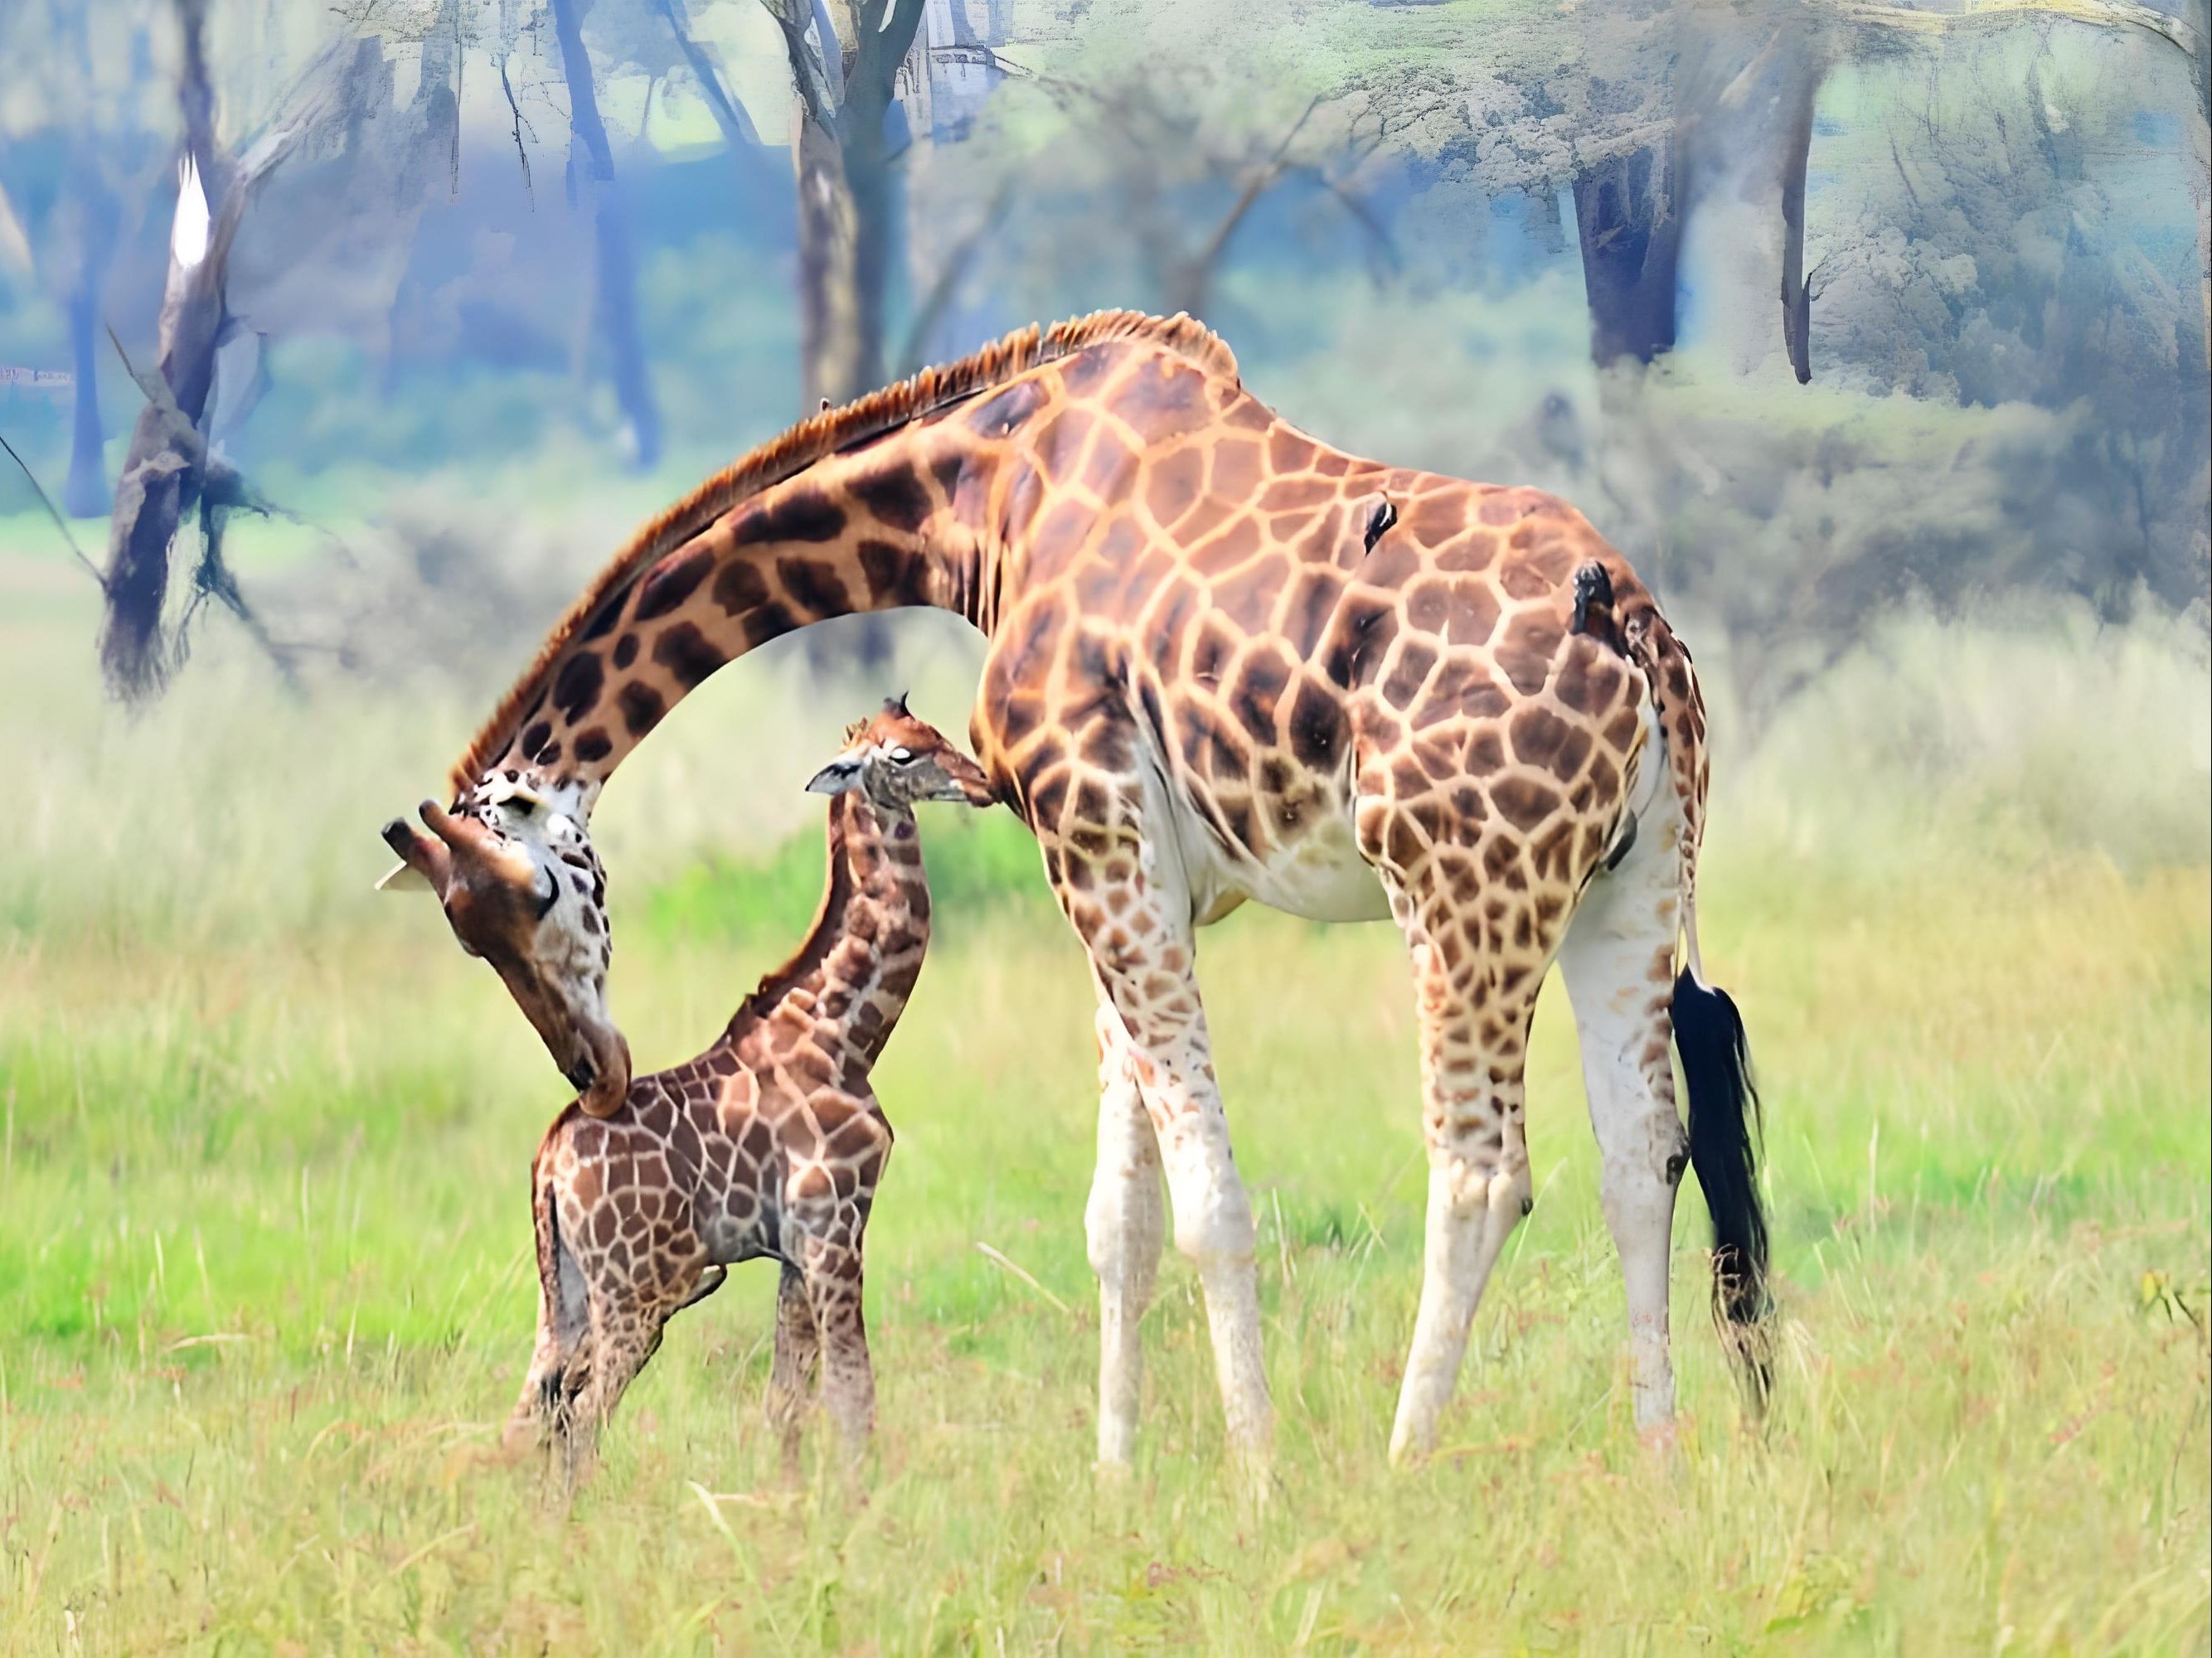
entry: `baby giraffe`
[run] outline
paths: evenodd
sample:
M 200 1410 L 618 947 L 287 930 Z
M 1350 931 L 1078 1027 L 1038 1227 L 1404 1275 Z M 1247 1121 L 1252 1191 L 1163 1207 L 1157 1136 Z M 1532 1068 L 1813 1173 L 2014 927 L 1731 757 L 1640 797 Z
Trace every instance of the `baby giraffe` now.
M 855 1457 L 872 1430 L 875 1396 L 862 1315 L 862 1235 L 894 1136 L 868 1078 L 918 978 L 929 935 L 930 907 L 913 807 L 926 799 L 992 805 L 984 774 L 934 729 L 907 712 L 902 699 L 848 731 L 846 749 L 807 786 L 830 796 L 826 890 L 806 942 L 745 1000 L 714 1045 L 688 1064 L 635 1079 L 612 1116 L 593 1119 L 572 1103 L 548 1130 L 533 1165 L 535 1236 L 542 1297 L 534 1360 L 505 1436 L 508 1448 L 559 1447 L 573 1480 L 622 1394 L 657 1349 L 668 1318 L 719 1289 L 731 1264 L 765 1256 L 782 1262 L 769 1409 L 787 1467 L 796 1464 L 802 1416 L 818 1357 L 827 1410 Z

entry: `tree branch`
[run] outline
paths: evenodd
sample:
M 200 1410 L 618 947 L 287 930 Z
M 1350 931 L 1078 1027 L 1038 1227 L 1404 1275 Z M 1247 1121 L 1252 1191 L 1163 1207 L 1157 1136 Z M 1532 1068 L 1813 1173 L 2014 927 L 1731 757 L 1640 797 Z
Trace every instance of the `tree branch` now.
M 679 50 L 698 83 L 726 143 L 734 149 L 757 149 L 762 146 L 761 136 L 743 108 L 729 94 L 717 65 L 690 34 L 680 0 L 656 0 L 657 8 L 669 27 Z

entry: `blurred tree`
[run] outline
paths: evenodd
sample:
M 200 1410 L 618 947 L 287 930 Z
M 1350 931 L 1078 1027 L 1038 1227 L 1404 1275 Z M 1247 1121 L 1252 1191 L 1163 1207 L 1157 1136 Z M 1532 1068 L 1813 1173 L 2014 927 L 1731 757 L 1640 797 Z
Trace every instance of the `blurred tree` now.
M 652 394 L 638 323 L 634 255 L 606 128 L 599 112 L 593 67 L 582 35 L 581 21 L 590 0 L 549 0 L 569 100 L 569 123 L 574 142 L 567 174 L 569 201 L 587 198 L 594 225 L 593 312 L 598 333 L 605 344 L 617 401 L 624 416 L 630 454 L 640 467 L 651 467 L 659 459 L 661 440 L 659 413 Z

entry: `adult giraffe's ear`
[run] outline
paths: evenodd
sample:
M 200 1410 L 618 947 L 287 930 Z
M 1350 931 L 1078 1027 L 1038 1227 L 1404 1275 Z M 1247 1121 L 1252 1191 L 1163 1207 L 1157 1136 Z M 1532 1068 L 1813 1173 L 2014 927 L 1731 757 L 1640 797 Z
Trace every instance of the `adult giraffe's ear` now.
M 380 834 L 402 861 L 377 883 L 377 890 L 427 890 L 441 896 L 451 876 L 451 853 L 442 841 L 423 834 L 403 818 L 395 818 L 385 825 Z

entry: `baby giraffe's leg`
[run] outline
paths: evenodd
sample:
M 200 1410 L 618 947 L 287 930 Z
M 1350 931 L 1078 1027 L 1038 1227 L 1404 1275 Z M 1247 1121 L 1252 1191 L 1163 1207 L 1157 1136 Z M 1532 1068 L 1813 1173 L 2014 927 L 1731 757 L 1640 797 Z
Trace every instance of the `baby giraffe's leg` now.
M 819 1335 L 801 1271 L 787 1260 L 782 1266 L 779 1289 L 774 1357 L 767 1406 L 769 1424 L 780 1438 L 783 1470 L 787 1478 L 798 1472 L 802 1426 L 806 1416 L 820 1351 Z
M 848 1456 L 856 1461 L 864 1452 L 873 1428 L 875 1394 L 862 1307 L 862 1262 L 857 1236 L 852 1245 L 812 1237 L 802 1244 L 801 1260 L 805 1292 L 823 1345 L 823 1398 L 827 1412 L 838 1429 Z
M 535 1217 L 541 1297 L 534 1354 L 519 1400 L 502 1435 L 502 1450 L 511 1456 L 548 1445 L 566 1434 L 568 1406 L 581 1381 L 589 1329 L 588 1298 L 583 1278 L 573 1256 L 560 1244 L 554 1191 L 542 1185 L 535 1199 Z
M 594 1294 L 592 1306 L 591 1374 L 575 1400 L 567 1441 L 568 1484 L 573 1490 L 595 1455 L 599 1435 L 625 1390 L 658 1349 L 665 1324 L 666 1309 L 646 1305 L 632 1297 Z

